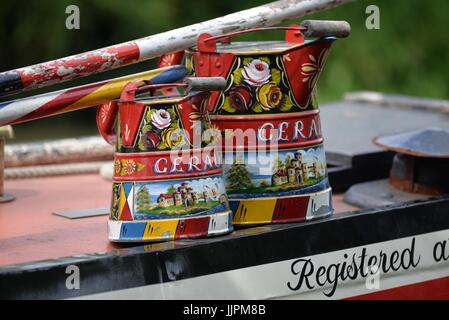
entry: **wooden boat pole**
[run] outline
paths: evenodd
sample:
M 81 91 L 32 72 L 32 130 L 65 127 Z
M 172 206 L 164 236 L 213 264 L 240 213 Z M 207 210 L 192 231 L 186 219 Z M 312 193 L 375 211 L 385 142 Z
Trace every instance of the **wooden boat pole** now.
M 170 52 L 180 51 L 194 45 L 198 35 L 205 32 L 216 35 L 257 27 L 269 26 L 335 7 L 354 0 L 280 0 L 271 3 L 238 12 L 214 19 L 139 39 L 47 62 L 0 73 L 0 96 L 3 96 L 67 81 L 72 79 L 110 70 L 119 67 L 154 58 Z

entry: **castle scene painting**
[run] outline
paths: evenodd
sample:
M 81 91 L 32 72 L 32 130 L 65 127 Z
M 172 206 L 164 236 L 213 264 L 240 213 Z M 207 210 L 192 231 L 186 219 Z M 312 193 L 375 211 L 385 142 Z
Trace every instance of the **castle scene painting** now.
M 208 214 L 227 210 L 228 206 L 223 180 L 221 176 L 206 177 L 208 178 L 196 179 L 177 180 L 135 183 L 134 208 L 135 217 L 144 219 L 153 218 L 181 217 L 181 216 L 197 214 Z
M 325 155 L 322 145 L 306 149 L 292 150 L 282 150 L 277 153 L 226 153 L 225 164 L 225 169 L 226 187 L 229 194 L 242 194 L 279 193 L 287 191 L 296 190 L 319 184 L 327 180 Z

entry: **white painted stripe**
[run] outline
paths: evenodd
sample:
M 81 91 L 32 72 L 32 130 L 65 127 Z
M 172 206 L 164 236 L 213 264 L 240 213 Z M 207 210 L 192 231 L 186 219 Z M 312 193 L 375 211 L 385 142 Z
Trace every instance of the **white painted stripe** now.
M 306 220 L 310 220 L 315 218 L 322 217 L 332 214 L 332 206 L 331 191 L 331 187 L 322 192 L 311 194 L 309 199 L 306 217 Z
M 134 188 L 134 184 L 133 182 L 131 189 L 127 198 L 128 207 L 129 207 L 131 214 L 134 220 Z
M 227 213 L 222 213 L 210 216 L 208 231 L 208 235 L 214 235 L 226 233 L 229 229 L 230 214 L 231 216 L 233 212 L 225 212 Z
M 120 240 L 120 234 L 122 225 L 122 221 L 108 220 L 108 239 L 114 241 L 116 241 Z
M 449 261 L 436 263 L 433 258 L 433 246 L 439 241 L 449 240 L 449 229 L 446 230 L 415 236 L 415 253 L 420 256 L 420 261 L 417 267 L 411 270 L 393 272 L 380 275 L 379 289 L 371 290 L 366 287 L 366 279 L 359 277 L 354 280 L 347 279 L 339 284 L 335 293 L 331 298 L 326 297 L 323 292 L 328 292 L 331 286 L 327 286 L 310 290 L 305 288 L 295 291 L 290 290 L 287 285 L 288 282 L 294 283 L 299 278 L 291 273 L 291 267 L 294 259 L 218 273 L 183 280 L 145 286 L 90 295 L 78 299 L 280 299 L 341 299 L 393 288 L 401 286 L 449 276 Z M 380 250 L 390 255 L 394 250 L 403 250 L 409 248 L 413 237 L 407 237 L 399 239 L 311 256 L 302 259 L 310 259 L 316 267 L 321 266 L 327 266 L 343 260 L 344 253 L 350 257 L 354 254 L 360 254 L 364 247 L 368 256 L 379 254 Z

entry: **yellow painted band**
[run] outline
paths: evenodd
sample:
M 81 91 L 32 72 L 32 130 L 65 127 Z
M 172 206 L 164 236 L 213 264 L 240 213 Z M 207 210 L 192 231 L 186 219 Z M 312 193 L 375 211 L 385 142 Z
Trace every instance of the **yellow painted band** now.
M 266 223 L 271 223 L 277 199 L 260 199 L 260 197 L 257 201 L 249 200 L 240 200 L 239 204 L 233 219 L 233 224 L 239 225 L 242 224 Z

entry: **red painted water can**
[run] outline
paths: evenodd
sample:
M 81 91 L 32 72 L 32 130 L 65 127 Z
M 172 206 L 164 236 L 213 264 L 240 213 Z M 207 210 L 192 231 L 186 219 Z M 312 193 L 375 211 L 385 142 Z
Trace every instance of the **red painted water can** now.
M 186 53 L 186 65 L 197 77 L 218 76 L 226 78 L 226 87 L 223 91 L 211 93 L 208 108 L 212 122 L 223 131 L 224 168 L 225 182 L 230 205 L 234 213 L 233 225 L 253 225 L 271 223 L 301 221 L 332 215 L 331 190 L 328 179 L 319 110 L 314 96 L 315 86 L 326 61 L 335 38 L 331 36 L 325 36 L 312 40 L 305 40 L 300 26 L 254 29 L 245 32 L 264 31 L 268 29 L 286 29 L 285 41 L 246 42 L 231 42 L 230 38 L 242 32 L 213 37 L 209 34 L 200 34 L 196 46 Z
M 114 241 L 152 241 L 204 237 L 232 232 L 232 213 L 229 207 L 223 179 L 222 155 L 220 150 L 221 142 L 220 132 L 213 128 L 207 114 L 209 93 L 206 89 L 196 90 L 193 86 L 189 91 L 186 84 L 146 85 L 139 81 L 129 83 L 125 88 L 117 105 L 118 111 L 118 126 L 114 169 L 112 202 L 109 220 L 109 240 Z M 205 132 L 219 133 L 206 136 Z

